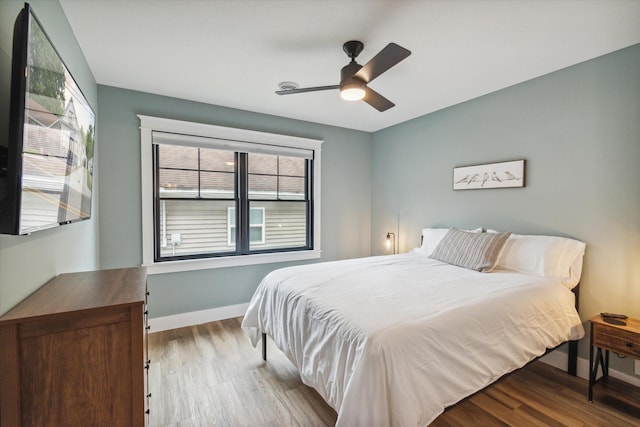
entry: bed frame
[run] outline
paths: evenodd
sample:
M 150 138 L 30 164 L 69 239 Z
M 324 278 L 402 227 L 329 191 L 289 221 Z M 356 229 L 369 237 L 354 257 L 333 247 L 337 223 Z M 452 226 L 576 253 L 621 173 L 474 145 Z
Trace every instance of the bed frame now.
M 568 347 L 568 362 L 567 371 L 570 375 L 575 376 L 577 375 L 578 341 L 579 340 L 570 340 Z M 575 296 L 575 307 L 577 312 L 579 313 L 579 291 L 580 283 L 578 283 L 572 290 Z
M 568 354 L 567 371 L 569 375 L 576 376 L 577 374 L 578 343 L 579 340 L 570 340 L 568 343 Z M 262 335 L 262 357 L 263 361 L 267 362 L 267 334 L 263 332 Z M 575 296 L 575 303 L 576 311 L 578 311 L 579 305 L 579 288 L 580 284 L 578 283 L 572 290 Z M 564 342 L 556 347 L 547 350 L 543 356 L 565 344 Z M 537 358 L 533 360 L 540 359 Z

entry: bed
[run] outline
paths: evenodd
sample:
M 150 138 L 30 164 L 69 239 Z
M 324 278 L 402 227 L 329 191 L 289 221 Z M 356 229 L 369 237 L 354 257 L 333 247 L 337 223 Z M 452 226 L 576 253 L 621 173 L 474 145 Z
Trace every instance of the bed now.
M 453 233 L 464 239 L 493 239 L 490 234 L 431 228 L 423 230 L 423 244 L 410 253 L 321 263 L 275 270 L 263 279 L 251 300 L 242 324 L 254 346 L 270 337 L 299 370 L 302 381 L 315 389 L 338 413 L 336 426 L 426 426 L 448 407 L 565 342 L 573 342 L 571 353 L 575 359 L 577 340 L 584 336 L 584 330 L 576 309 L 575 288 L 579 281 L 585 244 L 576 240 L 550 236 L 530 236 L 496 233 L 503 241 L 492 251 L 480 270 L 457 265 L 460 258 L 476 252 L 481 244 L 465 245 L 448 238 Z

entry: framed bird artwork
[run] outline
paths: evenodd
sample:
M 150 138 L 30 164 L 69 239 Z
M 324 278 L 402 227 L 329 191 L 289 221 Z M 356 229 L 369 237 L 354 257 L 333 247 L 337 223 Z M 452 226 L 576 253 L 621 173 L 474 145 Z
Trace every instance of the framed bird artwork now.
M 485 164 L 454 167 L 453 172 L 453 190 L 481 189 L 500 188 L 524 187 L 525 183 L 525 160 L 509 161 Z

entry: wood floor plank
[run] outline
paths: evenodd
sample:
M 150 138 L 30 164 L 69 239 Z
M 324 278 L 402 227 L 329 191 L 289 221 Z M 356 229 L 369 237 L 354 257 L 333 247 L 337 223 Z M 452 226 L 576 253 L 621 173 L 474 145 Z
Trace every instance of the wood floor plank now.
M 497 419 L 501 421 L 506 425 L 513 425 L 517 423 L 521 423 L 525 418 L 527 422 L 527 426 L 536 427 L 546 427 L 550 425 L 537 417 L 530 417 L 520 409 L 523 405 L 519 404 L 514 407 L 506 406 L 500 402 L 495 400 L 492 396 L 487 393 L 479 393 L 469 398 L 469 399 L 473 404 L 487 412 Z
M 520 401 L 509 394 L 504 392 L 498 387 L 491 387 L 486 389 L 484 394 L 493 399 L 502 405 L 514 410 L 522 405 Z
M 503 427 L 509 426 L 508 424 L 495 417 L 490 413 L 486 411 L 482 408 L 469 401 L 465 407 L 455 407 L 448 411 L 447 416 L 445 419 L 446 423 L 445 425 L 462 427 L 463 426 Z M 437 426 L 442 425 L 437 421 L 431 425 Z
M 149 374 L 151 398 L 150 426 L 194 427 L 199 426 L 252 427 L 330 427 L 335 425 L 337 414 L 315 391 L 301 382 L 297 368 L 268 340 L 268 362 L 262 361 L 260 349 L 253 348 L 241 327 L 241 317 L 196 326 L 154 333 L 149 335 L 149 356 L 152 362 Z M 534 362 L 449 408 L 431 424 L 436 427 L 501 426 L 528 426 L 601 427 L 608 426 L 623 427 L 640 425 L 640 389 L 610 378 L 594 388 L 594 404 L 586 402 L 587 382 L 540 362 Z

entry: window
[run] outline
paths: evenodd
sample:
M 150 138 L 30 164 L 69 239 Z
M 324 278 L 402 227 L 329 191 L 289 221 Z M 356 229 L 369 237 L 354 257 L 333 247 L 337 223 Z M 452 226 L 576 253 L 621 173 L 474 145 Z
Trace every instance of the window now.
M 315 258 L 319 257 L 319 185 L 320 141 L 149 117 L 139 115 L 141 122 L 143 209 L 143 260 L 150 273 Z
M 251 244 L 265 244 L 265 208 L 250 208 L 249 219 L 249 239 Z M 236 242 L 236 217 L 235 208 L 229 207 L 227 211 L 227 226 L 228 246 L 235 246 Z

